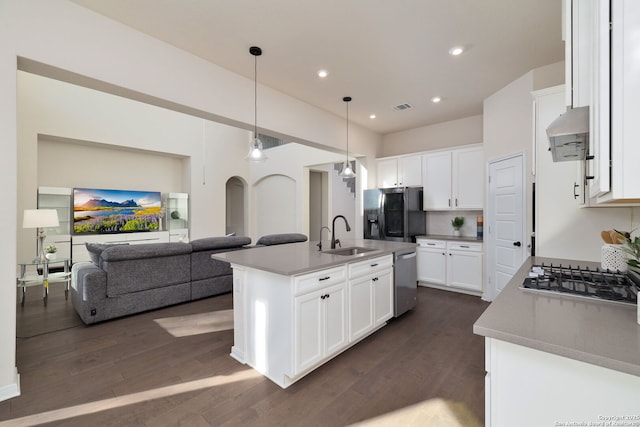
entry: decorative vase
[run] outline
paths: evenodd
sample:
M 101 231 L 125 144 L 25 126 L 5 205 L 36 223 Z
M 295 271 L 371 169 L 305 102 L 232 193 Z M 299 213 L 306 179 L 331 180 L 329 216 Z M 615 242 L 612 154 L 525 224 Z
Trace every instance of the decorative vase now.
M 458 229 L 454 229 L 453 235 L 456 237 L 459 237 L 460 235 L 460 230 Z
M 56 259 L 57 255 L 56 253 L 46 253 L 44 257 L 51 261 L 52 261 Z

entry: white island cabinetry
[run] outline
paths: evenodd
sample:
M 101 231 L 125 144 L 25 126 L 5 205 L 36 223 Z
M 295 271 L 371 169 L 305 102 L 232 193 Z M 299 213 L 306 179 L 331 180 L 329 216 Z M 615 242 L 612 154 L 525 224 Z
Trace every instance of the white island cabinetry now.
M 392 278 L 393 266 L 393 260 L 391 255 L 355 263 L 349 265 L 349 337 L 352 342 L 367 335 L 371 331 L 382 325 L 393 316 L 393 282 Z
M 230 262 L 233 269 L 234 339 L 231 356 L 243 364 L 247 364 L 283 388 L 287 387 L 321 365 L 382 327 L 393 315 L 393 251 L 416 247 L 411 243 L 365 241 L 357 240 L 358 246 L 367 250 L 365 254 L 344 256 L 318 251 L 313 242 L 252 248 L 240 251 L 214 254 L 212 258 Z
M 346 284 L 345 266 L 340 268 L 308 274 L 294 279 L 294 286 L 296 290 L 296 295 L 294 299 L 295 332 L 294 336 L 295 360 L 294 372 L 298 374 L 316 365 L 344 348 L 348 344 L 346 310 L 347 306 L 345 282 Z

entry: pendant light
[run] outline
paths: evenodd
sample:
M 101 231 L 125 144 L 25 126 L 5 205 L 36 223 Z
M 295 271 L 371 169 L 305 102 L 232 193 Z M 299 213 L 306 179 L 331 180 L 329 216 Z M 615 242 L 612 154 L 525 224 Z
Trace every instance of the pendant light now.
M 343 169 L 339 175 L 340 177 L 345 178 L 355 178 L 355 173 L 351 168 L 349 164 L 349 148 L 348 144 L 349 138 L 349 114 L 348 103 L 353 99 L 350 97 L 344 97 L 343 100 L 346 105 L 346 132 L 347 155 Z
M 253 45 L 249 50 L 250 54 L 254 56 L 254 137 L 251 142 L 249 152 L 245 159 L 246 160 L 254 162 L 262 162 L 268 159 L 264 152 L 262 141 L 258 138 L 257 121 L 257 57 L 262 54 L 262 49 Z

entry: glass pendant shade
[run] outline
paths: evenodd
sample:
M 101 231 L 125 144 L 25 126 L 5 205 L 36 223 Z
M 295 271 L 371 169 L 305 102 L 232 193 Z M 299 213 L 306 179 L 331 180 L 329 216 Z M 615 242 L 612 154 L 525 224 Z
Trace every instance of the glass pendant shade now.
M 346 161 L 342 170 L 339 175 L 340 177 L 347 178 L 351 178 L 355 177 L 355 173 L 354 172 L 349 165 L 349 161 Z
M 351 168 L 349 162 L 349 116 L 348 103 L 353 99 L 350 97 L 344 97 L 343 100 L 346 105 L 346 139 L 347 157 L 345 161 L 344 166 L 342 170 L 339 175 L 340 177 L 345 178 L 355 178 L 355 173 Z
M 268 158 L 264 152 L 263 148 L 263 144 L 261 140 L 256 136 L 252 141 L 250 145 L 249 151 L 244 160 L 255 162 L 261 162 L 267 160 Z

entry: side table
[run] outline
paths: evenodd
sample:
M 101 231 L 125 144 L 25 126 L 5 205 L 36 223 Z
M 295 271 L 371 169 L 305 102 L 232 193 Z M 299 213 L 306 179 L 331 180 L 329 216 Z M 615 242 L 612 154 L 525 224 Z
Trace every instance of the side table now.
M 17 278 L 17 286 L 22 288 L 21 305 L 24 306 L 26 292 L 26 288 L 32 286 L 42 286 L 43 290 L 43 303 L 47 307 L 48 295 L 48 288 L 50 283 L 65 283 L 65 299 L 68 299 L 71 278 L 70 263 L 70 259 L 66 258 L 51 260 L 34 260 L 18 263 L 21 272 Z M 50 266 L 63 264 L 64 270 L 61 272 L 49 273 Z M 35 271 L 26 272 L 28 266 L 33 266 Z M 38 269 L 42 268 L 42 274 L 39 274 Z

